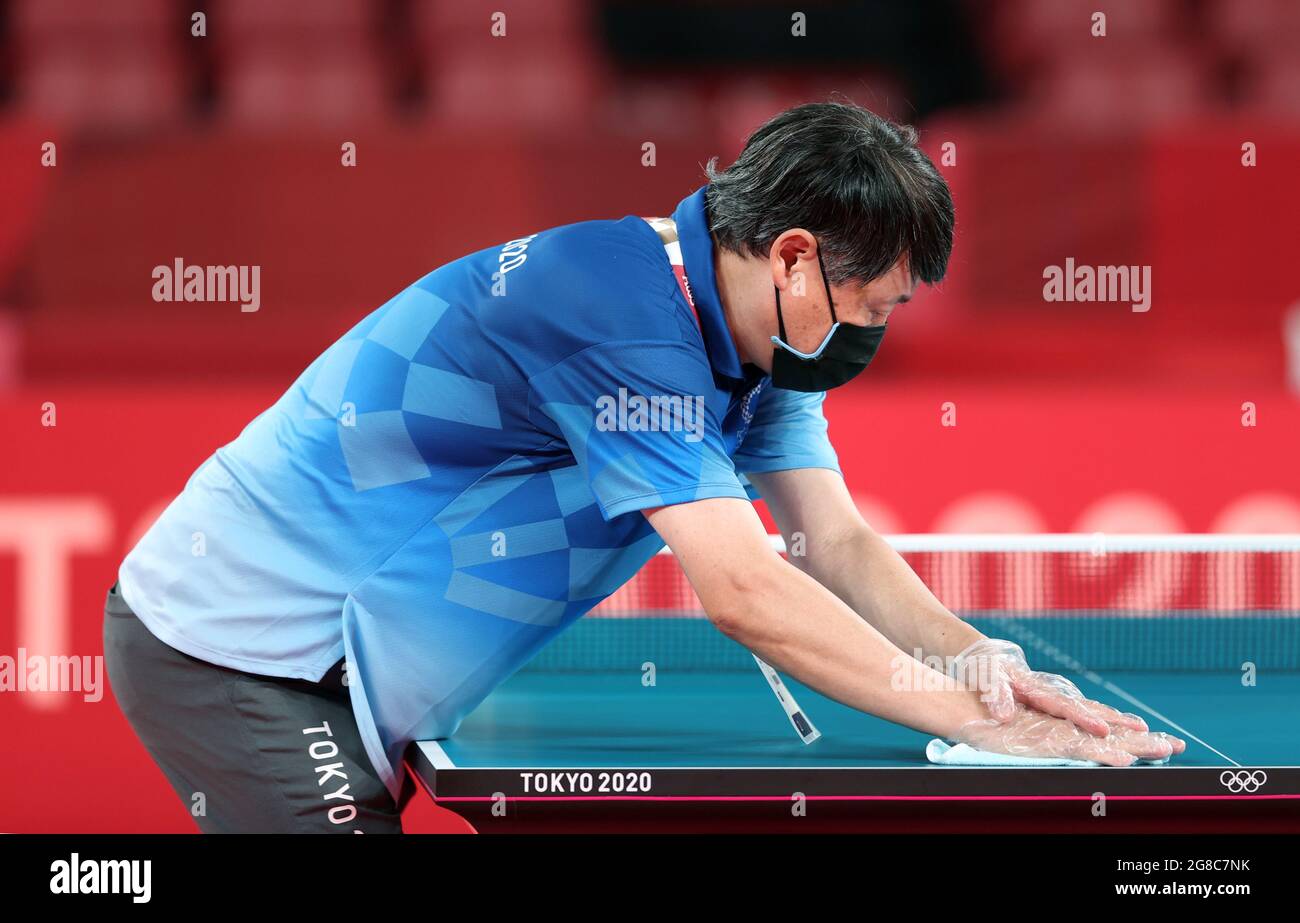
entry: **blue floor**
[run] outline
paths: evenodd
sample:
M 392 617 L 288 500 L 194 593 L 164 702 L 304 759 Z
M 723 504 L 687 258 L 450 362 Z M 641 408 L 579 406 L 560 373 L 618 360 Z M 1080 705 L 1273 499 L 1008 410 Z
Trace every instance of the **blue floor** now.
M 799 741 L 756 667 L 750 672 L 660 674 L 657 687 L 643 688 L 637 671 L 597 674 L 530 672 L 518 674 L 490 696 L 442 746 L 454 764 L 469 767 L 582 767 L 925 766 L 923 751 L 929 737 L 841 706 L 793 682 L 790 688 L 823 737 L 808 747 Z M 1188 739 L 1188 750 L 1170 765 L 1195 766 L 1249 765 L 1254 766 L 1300 766 L 1300 672 L 1262 672 L 1255 687 L 1242 687 L 1239 672 L 1159 672 L 1108 672 L 1103 678 L 1187 731 L 1166 724 L 1124 699 L 1079 677 L 1073 677 L 1087 695 L 1143 716 L 1154 730 L 1167 730 Z

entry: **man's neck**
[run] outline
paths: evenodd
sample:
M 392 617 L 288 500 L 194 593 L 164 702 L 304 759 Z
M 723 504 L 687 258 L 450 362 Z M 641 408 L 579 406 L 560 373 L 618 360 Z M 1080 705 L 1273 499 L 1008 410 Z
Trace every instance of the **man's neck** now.
M 761 334 L 761 319 L 754 316 L 755 307 L 761 304 L 760 297 L 752 291 L 752 269 L 743 257 L 723 250 L 714 243 L 714 264 L 716 281 L 722 308 L 727 327 L 742 363 L 753 364 L 756 346 L 767 341 Z

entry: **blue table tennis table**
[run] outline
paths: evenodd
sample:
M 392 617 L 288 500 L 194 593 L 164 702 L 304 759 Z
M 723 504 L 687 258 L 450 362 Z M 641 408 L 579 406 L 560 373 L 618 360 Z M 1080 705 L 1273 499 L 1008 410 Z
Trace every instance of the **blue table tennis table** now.
M 747 651 L 714 631 L 670 554 L 658 555 L 606 606 L 583 618 L 485 701 L 449 740 L 417 742 L 406 763 L 431 796 L 485 832 L 564 830 L 1046 830 L 1074 832 L 1300 830 L 1300 537 L 1296 536 L 895 536 L 887 538 L 940 599 L 980 631 L 1022 644 L 1035 667 L 1069 675 L 1088 696 L 1141 715 L 1151 727 L 1184 737 L 1189 749 L 1165 766 L 1009 768 L 935 766 L 925 759 L 927 736 L 857 712 L 792 682 L 788 686 L 822 737 L 808 746 L 798 738 Z M 642 683 L 642 669 L 654 664 L 654 684 Z
M 409 751 L 407 765 L 437 803 L 462 815 L 480 832 L 682 830 L 816 831 L 837 830 L 1125 831 L 1300 830 L 1300 672 L 1268 672 L 1249 687 L 1232 671 L 1188 672 L 1161 670 L 1072 675 L 1085 694 L 1142 715 L 1154 730 L 1165 730 L 1187 739 L 1188 751 L 1167 765 L 1120 768 L 1032 768 L 940 767 L 925 761 L 928 736 L 846 708 L 792 681 L 790 689 L 823 736 L 810 746 L 800 742 L 758 670 L 747 671 L 659 673 L 653 686 L 643 686 L 639 672 L 520 672 L 491 695 L 450 739 L 418 742 Z

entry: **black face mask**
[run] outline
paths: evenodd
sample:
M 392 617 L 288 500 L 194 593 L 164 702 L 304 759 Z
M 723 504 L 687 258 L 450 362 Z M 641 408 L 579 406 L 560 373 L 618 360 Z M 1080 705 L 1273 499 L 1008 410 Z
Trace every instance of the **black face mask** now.
M 832 322 L 831 330 L 813 353 L 802 353 L 787 342 L 781 306 L 779 288 L 775 288 L 779 330 L 779 336 L 771 337 L 774 347 L 771 375 L 773 387 L 804 392 L 822 392 L 839 386 L 851 380 L 868 366 L 876 352 L 885 332 L 886 325 L 862 326 L 840 324 L 837 320 L 819 248 L 817 255 L 828 300 Z

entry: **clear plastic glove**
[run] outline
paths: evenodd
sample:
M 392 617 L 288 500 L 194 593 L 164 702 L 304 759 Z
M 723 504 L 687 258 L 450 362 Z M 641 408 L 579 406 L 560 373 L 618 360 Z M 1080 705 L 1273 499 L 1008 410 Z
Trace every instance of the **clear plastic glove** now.
M 1012 642 L 998 639 L 983 639 L 967 647 L 949 665 L 949 675 L 969 688 L 978 688 L 993 720 L 1004 722 L 1010 720 L 1019 702 L 1045 714 L 1064 719 L 1095 736 L 1103 737 L 1122 729 L 1139 732 L 1148 732 L 1148 725 L 1139 717 L 1086 698 L 1074 684 L 1062 676 L 1033 670 L 1028 666 L 1022 649 Z
M 1068 721 L 1016 704 L 1006 721 L 988 719 L 966 722 L 951 739 L 985 751 L 1025 757 L 1053 757 L 1092 761 L 1111 766 L 1128 766 L 1140 759 L 1163 760 L 1185 749 L 1182 741 L 1162 733 L 1141 732 L 1126 728 L 1117 728 L 1107 737 L 1094 736 Z

